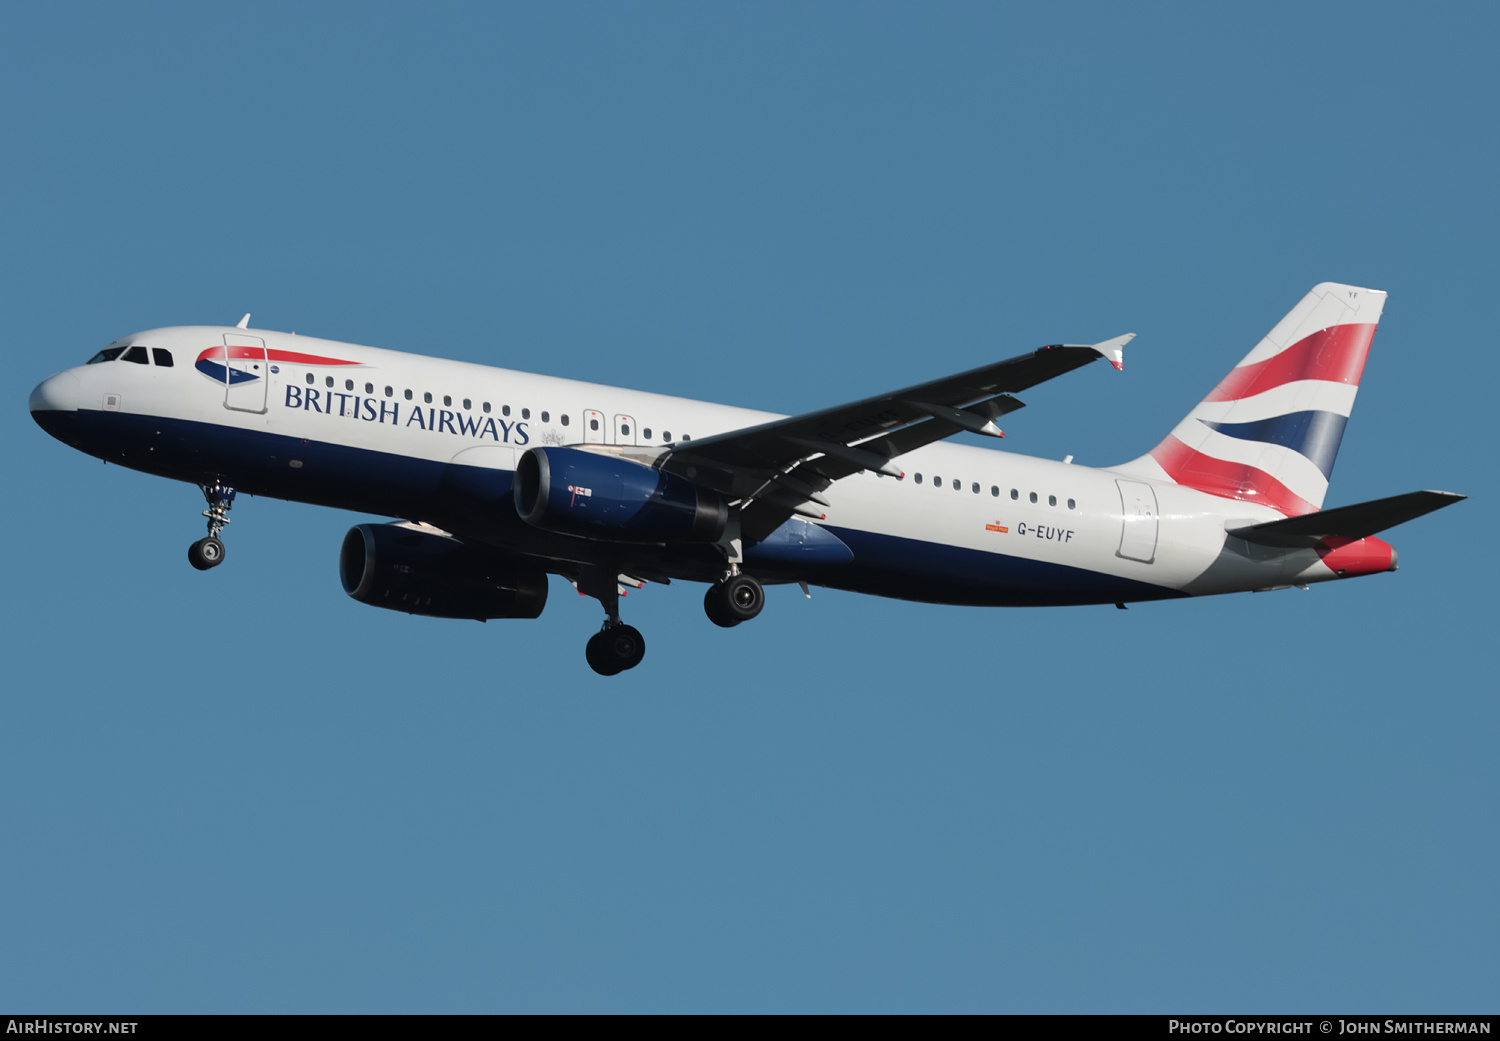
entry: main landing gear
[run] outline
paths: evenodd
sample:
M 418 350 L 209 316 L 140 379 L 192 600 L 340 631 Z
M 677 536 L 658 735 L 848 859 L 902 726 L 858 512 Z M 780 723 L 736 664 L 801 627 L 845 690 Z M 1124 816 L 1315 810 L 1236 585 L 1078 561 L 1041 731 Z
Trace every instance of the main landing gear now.
M 639 630 L 620 621 L 618 606 L 620 591 L 617 573 L 613 570 L 591 568 L 578 576 L 575 583 L 580 592 L 598 599 L 606 612 L 606 620 L 600 631 L 590 638 L 586 645 L 586 659 L 590 667 L 600 675 L 611 676 L 635 667 L 642 661 L 645 651 L 645 640 Z
M 735 569 L 719 582 L 709 587 L 704 597 L 704 609 L 709 619 L 719 627 L 729 628 L 754 618 L 760 613 L 765 603 L 764 589 L 757 580 Z
M 580 573 L 574 581 L 579 592 L 599 600 L 606 613 L 606 619 L 600 631 L 590 638 L 586 645 L 586 659 L 590 667 L 600 675 L 611 676 L 635 667 L 644 658 L 645 644 L 641 631 L 619 620 L 620 577 L 613 568 L 595 567 Z M 705 611 L 714 624 L 727 628 L 755 618 L 765 606 L 764 588 L 757 580 L 732 567 L 724 578 L 707 589 L 704 601 Z
M 591 668 L 600 675 L 609 676 L 635 667 L 643 659 L 645 648 L 643 635 L 633 626 L 616 621 L 612 624 L 607 621 L 604 628 L 589 639 L 586 645 L 586 658 Z
M 586 661 L 596 673 L 607 677 L 635 667 L 644 658 L 645 644 L 640 631 L 619 619 L 618 604 L 620 594 L 619 577 L 612 569 L 596 568 L 580 574 L 574 582 L 579 591 L 600 601 L 607 615 L 604 625 L 586 644 Z M 765 606 L 765 594 L 762 585 L 752 577 L 733 569 L 721 581 L 709 587 L 704 599 L 705 612 L 715 624 L 727 628 L 755 618 Z
M 188 550 L 188 560 L 195 569 L 205 571 L 217 566 L 224 560 L 226 553 L 225 547 L 219 536 L 222 530 L 229 522 L 228 513 L 232 507 L 236 492 L 233 488 L 217 481 L 212 485 L 200 486 L 210 508 L 202 513 L 208 520 L 208 536 L 193 543 Z

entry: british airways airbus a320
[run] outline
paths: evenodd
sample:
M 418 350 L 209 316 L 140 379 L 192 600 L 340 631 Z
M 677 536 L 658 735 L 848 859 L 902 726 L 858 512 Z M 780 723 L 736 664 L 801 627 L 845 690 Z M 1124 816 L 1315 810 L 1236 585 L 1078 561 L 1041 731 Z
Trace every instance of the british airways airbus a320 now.
M 226 556 L 220 536 L 237 491 L 404 518 L 353 527 L 338 554 L 343 587 L 355 601 L 415 614 L 474 619 L 535 618 L 545 606 L 550 572 L 601 602 L 607 620 L 586 645 L 589 666 L 607 676 L 640 664 L 645 640 L 618 616 L 623 587 L 678 580 L 709 583 L 704 603 L 709 620 L 727 628 L 755 618 L 764 605 L 763 583 L 815 585 L 925 602 L 1001 606 L 1115 604 L 1301 585 L 1395 570 L 1396 553 L 1374 533 L 1464 498 L 1428 490 L 1323 511 L 1325 493 L 1386 293 L 1327 282 L 1309 292 L 1154 449 L 1118 466 L 1096 469 L 942 442 L 959 431 L 1002 436 L 995 421 L 1023 404 L 1013 394 L 1103 357 L 1119 369 L 1128 335 L 1090 346 L 1056 345 L 891 393 L 792 417 L 268 331 L 237 327 L 175 327 L 129 335 L 36 387 L 28 404 L 37 424 L 59 440 L 110 463 L 197 484 L 207 499 L 208 534 L 188 550 L 194 568 L 215 568 Z

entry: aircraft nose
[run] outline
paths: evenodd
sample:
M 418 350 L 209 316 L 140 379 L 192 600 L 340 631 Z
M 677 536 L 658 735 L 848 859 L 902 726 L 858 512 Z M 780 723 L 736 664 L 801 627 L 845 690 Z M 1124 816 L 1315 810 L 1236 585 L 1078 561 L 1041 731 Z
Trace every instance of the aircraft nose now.
M 81 384 L 76 375 L 70 372 L 62 372 L 45 380 L 31 392 L 28 404 L 31 413 L 55 411 L 74 411 L 78 409 L 82 394 Z

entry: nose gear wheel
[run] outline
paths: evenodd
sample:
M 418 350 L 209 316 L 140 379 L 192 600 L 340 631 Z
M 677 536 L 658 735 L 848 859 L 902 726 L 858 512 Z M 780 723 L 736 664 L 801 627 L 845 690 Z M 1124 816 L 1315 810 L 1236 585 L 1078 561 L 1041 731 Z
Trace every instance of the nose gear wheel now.
M 215 537 L 209 536 L 190 545 L 188 552 L 188 558 L 191 565 L 196 569 L 202 571 L 208 570 L 220 564 L 224 559 L 226 551 L 222 541 Z

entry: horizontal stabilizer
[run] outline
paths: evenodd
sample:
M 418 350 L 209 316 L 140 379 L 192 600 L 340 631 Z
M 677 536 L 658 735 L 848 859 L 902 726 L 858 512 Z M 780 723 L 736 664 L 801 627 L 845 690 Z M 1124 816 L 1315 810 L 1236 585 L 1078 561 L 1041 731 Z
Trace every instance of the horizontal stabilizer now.
M 1357 539 L 1364 538 L 1465 499 L 1463 494 L 1425 490 L 1229 530 L 1230 535 L 1261 544 L 1284 546 L 1310 545 L 1329 536 Z

